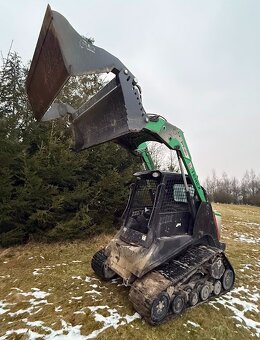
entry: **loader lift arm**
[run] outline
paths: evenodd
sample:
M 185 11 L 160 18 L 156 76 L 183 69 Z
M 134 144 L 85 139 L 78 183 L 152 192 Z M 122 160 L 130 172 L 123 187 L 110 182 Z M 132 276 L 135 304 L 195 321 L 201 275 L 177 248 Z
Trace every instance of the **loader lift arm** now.
M 207 201 L 203 190 L 201 186 L 195 169 L 193 164 L 191 155 L 182 130 L 172 125 L 166 121 L 166 119 L 160 116 L 150 119 L 150 121 L 146 124 L 145 129 L 149 130 L 155 137 L 157 141 L 165 144 L 168 148 L 172 150 L 176 150 L 178 158 L 182 161 L 188 174 L 197 193 L 201 200 L 201 201 L 205 202 Z M 180 167 L 182 166 L 180 163 Z
M 66 19 L 59 13 L 53 10 L 48 6 L 45 15 L 26 83 L 28 97 L 37 120 L 49 120 L 61 117 L 67 113 L 71 115 L 73 133 L 75 142 L 74 149 L 78 151 L 109 141 L 115 142 L 134 153 L 140 154 L 149 170 L 154 169 L 154 165 L 147 148 L 146 141 L 156 141 L 165 144 L 168 148 L 177 152 L 178 157 L 183 163 L 194 187 L 201 201 L 206 202 L 206 198 L 193 165 L 190 153 L 182 131 L 169 123 L 163 117 L 156 115 L 150 115 L 146 113 L 142 103 L 141 89 L 135 77 L 120 60 L 105 50 L 96 46 L 76 32 Z M 102 73 L 103 72 L 113 72 L 116 76 L 97 93 L 77 110 L 66 104 L 53 102 L 70 76 Z M 186 184 L 186 191 L 188 195 L 188 188 Z M 182 170 L 185 185 L 185 177 Z
M 145 165 L 147 171 L 148 170 L 154 170 L 155 168 L 155 166 L 149 151 L 148 148 L 147 143 L 143 142 L 145 143 L 140 144 L 136 150 L 136 153 L 141 156 L 142 159 Z

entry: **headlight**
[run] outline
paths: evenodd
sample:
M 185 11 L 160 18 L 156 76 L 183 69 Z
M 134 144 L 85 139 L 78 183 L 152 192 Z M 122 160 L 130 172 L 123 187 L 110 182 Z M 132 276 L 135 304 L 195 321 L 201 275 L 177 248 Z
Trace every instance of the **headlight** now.
M 152 177 L 157 178 L 160 176 L 160 172 L 156 171 L 152 173 Z

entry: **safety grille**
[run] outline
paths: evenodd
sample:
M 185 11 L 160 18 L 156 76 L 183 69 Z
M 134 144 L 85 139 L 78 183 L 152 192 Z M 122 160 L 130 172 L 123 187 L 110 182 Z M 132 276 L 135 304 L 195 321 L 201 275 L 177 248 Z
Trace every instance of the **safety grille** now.
M 170 212 L 179 210 L 181 205 L 185 210 L 187 206 L 187 198 L 185 190 L 185 187 L 183 183 L 177 183 L 172 180 L 168 180 L 166 185 L 165 190 L 164 196 L 162 202 L 162 207 L 161 211 L 164 212 Z M 192 197 L 193 195 L 194 197 L 194 191 L 195 193 L 194 187 L 190 184 L 188 184 L 189 191 Z
M 133 201 L 132 208 L 137 208 L 152 207 L 154 203 L 155 194 L 156 192 L 157 182 L 154 180 L 148 180 L 142 179 L 137 181 Z

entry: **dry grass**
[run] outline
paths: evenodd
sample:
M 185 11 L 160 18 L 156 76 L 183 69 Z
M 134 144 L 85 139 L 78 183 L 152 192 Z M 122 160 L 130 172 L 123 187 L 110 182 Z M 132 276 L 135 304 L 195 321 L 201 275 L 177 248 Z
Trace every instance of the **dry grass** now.
M 128 288 L 121 285 L 119 281 L 105 283 L 97 280 L 90 266 L 90 260 L 95 251 L 106 244 L 112 235 L 102 235 L 86 242 L 61 243 L 52 245 L 40 244 L 29 244 L 0 251 L 0 339 L 33 339 L 37 337 L 41 339 L 63 339 L 67 333 L 66 339 L 88 339 L 91 333 L 103 329 L 98 335 L 98 339 L 213 339 L 247 339 L 255 337 L 257 331 L 260 336 L 259 301 L 260 234 L 260 208 L 244 206 L 222 205 L 214 205 L 222 213 L 223 221 L 223 239 L 227 244 L 227 253 L 236 271 L 237 277 L 235 290 L 226 297 L 220 298 L 212 303 L 199 306 L 187 312 L 177 320 L 162 325 L 158 327 L 152 327 L 140 319 L 128 319 L 136 313 L 128 301 Z M 95 310 L 95 306 L 106 306 Z

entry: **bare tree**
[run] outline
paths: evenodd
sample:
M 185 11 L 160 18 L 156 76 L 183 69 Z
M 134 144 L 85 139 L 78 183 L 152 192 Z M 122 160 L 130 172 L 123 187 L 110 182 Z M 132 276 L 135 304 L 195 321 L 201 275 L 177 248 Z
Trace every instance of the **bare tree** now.
M 204 184 L 206 190 L 210 199 L 215 202 L 225 203 L 246 204 L 250 204 L 260 206 L 260 176 L 255 174 L 255 173 L 251 168 L 250 172 L 246 171 L 241 181 L 234 177 L 231 180 L 225 172 L 224 172 L 221 178 L 217 178 L 215 171 L 213 169 L 211 177 L 208 176 Z
M 174 172 L 178 172 L 179 170 L 178 162 L 177 157 L 174 151 L 170 150 L 164 144 L 156 142 L 149 142 L 148 145 L 148 149 L 150 153 L 156 169 L 165 170 Z

